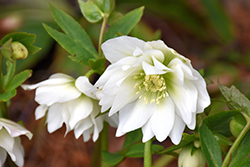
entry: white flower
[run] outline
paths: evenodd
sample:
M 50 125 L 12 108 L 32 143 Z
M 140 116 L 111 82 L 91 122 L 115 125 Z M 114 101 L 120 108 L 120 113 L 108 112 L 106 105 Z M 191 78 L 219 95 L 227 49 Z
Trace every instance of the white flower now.
M 13 162 L 18 166 L 23 166 L 24 162 L 24 150 L 21 144 L 20 135 L 26 135 L 30 140 L 32 137 L 32 133 L 27 130 L 18 124 L 12 121 L 2 118 L 0 118 L 0 166 L 3 166 L 7 156 L 7 152 L 9 154 Z
M 181 151 L 178 158 L 178 167 L 205 167 L 206 165 L 206 161 L 201 150 L 201 148 L 193 148 L 192 145 L 188 145 L 190 146 L 185 146 Z M 194 149 L 195 149 L 195 151 L 191 150 Z
M 190 129 L 194 129 L 196 124 L 196 113 L 201 113 L 210 103 L 210 99 L 206 87 L 205 81 L 197 71 L 193 69 L 189 59 L 182 56 L 172 49 L 166 46 L 162 40 L 149 42 L 145 42 L 136 38 L 125 36 L 114 38 L 103 43 L 102 47 L 105 57 L 109 60 L 111 64 L 94 85 L 100 89 L 102 96 L 100 96 L 100 105 L 102 105 L 102 113 L 110 108 L 109 115 L 110 116 L 119 111 L 119 123 L 116 136 L 120 136 L 135 129 L 142 128 L 143 136 L 143 143 L 155 136 L 158 141 L 163 141 L 169 136 L 174 144 L 179 144 L 186 124 Z
M 36 119 L 43 117 L 48 110 L 46 123 L 47 123 L 48 132 L 51 133 L 58 129 L 62 127 L 63 123 L 67 124 L 66 125 L 66 134 L 70 131 L 74 129 L 75 138 L 79 138 L 82 133 L 83 135 L 84 141 L 88 141 L 93 133 L 93 141 L 97 141 L 99 134 L 103 127 L 103 121 L 105 120 L 109 122 L 116 122 L 110 125 L 117 124 L 116 116 L 109 118 L 107 116 L 103 115 L 96 117 L 100 110 L 96 96 L 95 97 L 96 88 L 91 85 L 87 77 L 83 76 L 76 79 L 64 74 L 59 73 L 52 75 L 49 79 L 33 85 L 21 85 L 26 90 L 36 89 L 36 94 L 35 99 L 40 105 L 36 108 L 35 115 Z

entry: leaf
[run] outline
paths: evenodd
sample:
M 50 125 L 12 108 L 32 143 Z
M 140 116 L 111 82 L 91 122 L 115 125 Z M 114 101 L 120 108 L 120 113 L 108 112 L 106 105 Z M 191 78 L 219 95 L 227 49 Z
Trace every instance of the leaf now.
M 105 69 L 105 65 L 106 59 L 102 58 L 99 59 L 95 61 L 91 59 L 89 61 L 89 65 L 92 70 L 94 70 L 100 74 L 102 74 Z
M 220 90 L 222 94 L 229 103 L 229 107 L 231 107 L 237 110 L 243 111 L 250 115 L 250 102 L 247 97 L 238 90 L 235 86 L 231 86 L 229 89 L 228 87 L 221 85 L 218 81 L 218 85 Z
M 99 8 L 93 1 L 87 0 L 86 2 L 82 0 L 78 0 L 79 5 L 81 12 L 86 19 L 91 23 L 96 23 L 103 19 L 104 14 Z
M 220 167 L 222 164 L 222 159 L 221 152 L 219 144 L 216 139 L 213 135 L 212 133 L 204 122 L 203 121 L 202 125 L 199 130 L 200 136 L 201 148 L 208 163 L 208 166 L 211 167 Z
M 115 0 L 93 0 L 93 1 L 99 8 L 102 12 L 108 15 L 111 13 L 115 6 Z
M 11 38 L 12 38 L 12 42 L 17 41 L 23 44 L 27 49 L 29 53 L 29 55 L 38 52 L 41 48 L 31 45 L 35 42 L 36 36 L 35 34 L 31 34 L 23 32 L 14 32 L 16 33 L 11 33 L 3 37 L 1 41 L 0 42 L 1 46 L 2 45 L 6 42 Z
M 13 78 L 7 86 L 6 90 L 7 92 L 11 91 L 15 89 L 19 86 L 27 79 L 31 76 L 32 72 L 31 70 L 25 70 L 21 72 L 14 76 Z
M 219 143 L 221 145 L 231 145 L 234 143 L 226 137 L 220 134 L 213 134 L 216 139 Z
M 232 161 L 231 159 L 230 167 L 242 167 L 238 165 L 242 163 L 241 162 L 245 160 L 249 156 L 250 150 L 250 130 L 247 131 L 249 132 L 247 132 L 242 140 L 234 152 L 232 156 Z
M 0 101 L 1 101 L 5 102 L 10 100 L 10 99 L 16 95 L 16 90 L 14 89 L 15 90 L 8 91 L 1 94 L 0 95 Z
M 106 151 L 102 151 L 103 162 L 107 165 L 110 166 L 114 166 L 120 163 L 125 157 L 125 156 L 113 153 L 113 154 Z
M 224 40 L 222 41 L 231 41 L 234 37 L 234 35 L 232 29 L 232 23 L 228 16 L 226 14 L 225 10 L 223 9 L 221 4 L 216 0 L 201 0 L 201 2 L 204 6 L 207 11 L 208 18 L 210 19 L 211 23 L 217 34 L 218 35 Z
M 117 33 L 124 34 L 122 35 L 127 35 L 132 29 L 140 20 L 143 14 L 144 7 L 140 7 L 128 13 L 122 17 L 111 26 L 107 31 L 104 36 L 104 41 L 105 41 L 112 38 L 117 37 L 118 37 Z
M 183 137 L 181 141 L 178 145 L 174 145 L 162 151 L 160 151 L 160 154 L 165 154 L 170 153 L 187 145 L 190 144 L 190 143 L 195 141 L 199 139 L 195 136 L 195 134 L 190 135 L 185 133 L 183 133 Z
M 58 9 L 54 8 L 51 4 L 51 9 L 53 13 L 54 18 L 56 22 L 59 26 L 65 33 L 65 34 L 58 31 L 43 23 L 44 27 L 51 37 L 55 39 L 59 44 L 71 54 L 70 58 L 75 61 L 79 63 L 87 65 L 89 60 L 91 59 L 95 60 L 99 57 L 94 47 L 90 38 L 81 26 L 71 17 L 62 11 Z
M 122 150 L 128 147 L 138 141 L 142 139 L 142 134 L 141 129 L 138 129 L 131 132 L 128 132 L 126 135 L 126 137 L 123 145 Z
M 230 124 L 230 122 L 235 115 L 239 114 L 239 112 L 234 110 L 229 110 L 231 111 L 222 111 L 215 114 L 206 118 L 203 120 L 209 128 L 213 133 L 217 133 L 225 136 L 228 137 L 232 136 L 229 126 Z
M 4 77 L 3 82 L 3 87 L 6 87 L 7 85 L 13 77 L 15 72 L 16 62 L 14 59 L 13 63 L 7 60 L 6 63 L 7 69 L 7 73 Z
M 13 60 L 12 61 L 11 57 L 13 53 L 13 50 L 11 45 L 12 39 L 13 38 L 9 38 L 9 40 L 5 42 L 0 50 L 1 50 L 1 53 L 0 54 L 1 54 L 8 60 L 12 62 Z

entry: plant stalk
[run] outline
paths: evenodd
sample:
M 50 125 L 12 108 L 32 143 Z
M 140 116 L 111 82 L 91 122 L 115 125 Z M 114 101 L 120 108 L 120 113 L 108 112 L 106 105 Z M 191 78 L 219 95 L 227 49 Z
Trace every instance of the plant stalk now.
M 145 143 L 144 150 L 144 167 L 151 167 L 152 165 L 152 141 L 151 139 Z
M 99 39 L 98 50 L 99 58 L 103 57 L 102 56 L 102 54 L 101 45 L 102 45 L 105 32 L 105 30 L 108 18 L 105 14 L 103 17 L 102 27 L 101 25 L 101 27 Z

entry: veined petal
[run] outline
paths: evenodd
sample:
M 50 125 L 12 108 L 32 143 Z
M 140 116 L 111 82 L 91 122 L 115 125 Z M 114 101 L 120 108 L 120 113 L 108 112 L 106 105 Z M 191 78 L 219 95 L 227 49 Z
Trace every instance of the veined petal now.
M 30 139 L 31 139 L 33 135 L 32 134 L 32 133 L 27 130 L 23 127 L 16 123 L 10 120 L 2 118 L 0 118 L 0 125 L 1 125 L 7 130 L 11 137 L 17 137 L 21 135 L 25 135 Z
M 91 119 L 91 117 L 88 117 L 78 122 L 74 129 L 76 130 L 74 130 L 75 138 L 77 139 L 79 138 L 82 133 L 83 135 L 83 132 L 90 128 L 94 125 Z
M 127 132 L 132 131 L 136 129 L 141 128 L 149 119 L 152 115 L 156 109 L 156 103 L 151 103 L 145 104 L 145 103 L 144 99 L 140 99 L 135 102 L 134 106 L 132 106 L 131 111 L 129 114 L 128 118 L 127 118 L 126 122 L 123 127 L 122 132 Z M 120 110 L 119 114 L 121 112 Z
M 75 82 L 75 86 L 84 94 L 94 99 L 98 99 L 97 98 L 95 94 L 97 90 L 97 88 L 92 85 L 89 81 L 89 79 L 85 76 L 80 76 L 82 77 L 78 77 Z
M 174 124 L 175 111 L 175 107 L 173 102 L 170 97 L 165 97 L 164 101 L 157 105 L 157 109 L 155 110 L 153 114 L 149 120 L 151 127 L 152 130 L 157 140 L 161 142 L 166 139 L 172 129 L 172 128 Z
M 148 58 L 155 57 L 158 61 L 163 62 L 164 60 L 164 55 L 162 51 L 158 50 L 150 49 L 152 50 L 145 50 L 143 53 L 144 58 L 146 56 L 150 57 Z
M 3 129 L 1 129 L 0 132 L 0 148 L 4 148 L 8 153 L 11 157 L 12 159 L 16 160 L 15 157 L 14 153 L 13 152 L 14 143 L 15 141 L 13 137 L 11 137 L 7 130 Z
M 43 117 L 44 116 L 45 116 L 47 109 L 48 111 L 48 106 L 44 105 L 40 105 L 36 108 L 35 113 L 35 119 L 37 120 Z
M 15 140 L 13 150 L 14 155 L 15 153 L 15 160 L 11 159 L 16 163 L 17 166 L 23 166 L 24 164 L 24 151 L 23 147 L 21 143 L 21 141 L 19 137 L 17 137 L 13 140 Z
M 0 166 L 3 166 L 5 161 L 7 157 L 7 155 L 6 151 L 2 148 L 0 146 Z
M 143 143 L 147 142 L 149 140 L 154 137 L 154 134 L 151 128 L 151 125 L 149 121 L 144 125 L 142 127 L 143 136 L 142 141 Z
M 108 40 L 101 45 L 102 49 L 105 56 L 108 60 L 109 62 L 114 63 L 123 58 L 129 56 L 133 56 L 133 53 L 136 48 L 138 48 L 143 49 L 145 42 L 136 38 L 132 37 L 125 36 L 122 36 Z
M 68 103 L 68 110 L 70 111 L 69 126 L 73 129 L 76 124 L 81 120 L 84 119 L 90 115 L 93 109 L 93 107 L 92 100 L 89 98 L 83 95 L 78 98 L 69 102 Z
M 182 133 L 183 133 L 185 127 L 185 123 L 183 121 L 178 115 L 179 114 L 175 114 L 175 117 L 174 124 L 170 133 L 169 136 L 172 142 L 176 145 L 178 145 L 180 142 L 182 137 Z
M 35 100 L 40 104 L 49 106 L 55 103 L 60 103 L 72 100 L 78 98 L 81 94 L 81 92 L 75 87 L 73 83 L 69 83 L 65 84 L 57 85 L 39 86 L 36 91 L 36 95 Z

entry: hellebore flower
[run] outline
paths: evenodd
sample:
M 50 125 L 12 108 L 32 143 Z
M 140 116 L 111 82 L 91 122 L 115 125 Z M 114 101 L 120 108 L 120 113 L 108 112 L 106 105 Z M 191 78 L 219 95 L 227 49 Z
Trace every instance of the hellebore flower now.
M 45 116 L 47 110 L 47 117 L 46 121 L 49 134 L 62 127 L 64 122 L 66 126 L 66 134 L 70 131 L 74 129 L 75 138 L 79 138 L 82 133 L 83 135 L 84 141 L 88 141 L 93 133 L 93 141 L 97 141 L 99 134 L 103 127 L 103 121 L 105 120 L 114 126 L 117 124 L 118 118 L 116 115 L 111 118 L 107 117 L 105 114 L 100 116 L 96 117 L 100 111 L 100 107 L 97 100 L 95 93 L 97 89 L 90 83 L 87 77 L 83 76 L 79 77 L 75 80 L 76 79 L 64 74 L 58 73 L 52 75 L 49 79 L 33 85 L 21 85 L 25 90 L 29 90 L 36 89 L 35 101 L 40 104 L 36 109 L 35 114 L 36 120 L 44 116 Z
M 150 140 L 154 135 L 159 142 L 164 140 L 169 136 L 174 144 L 179 144 L 186 124 L 190 129 L 194 129 L 196 124 L 196 114 L 202 112 L 210 103 L 210 99 L 206 87 L 206 83 L 202 77 L 192 66 L 189 60 L 164 44 L 161 40 L 149 42 L 145 42 L 137 38 L 125 36 L 121 36 L 107 41 L 102 44 L 102 49 L 105 56 L 111 64 L 105 71 L 94 86 L 98 87 L 102 94 L 99 104 L 103 107 L 101 112 L 107 111 L 110 107 L 109 116 L 111 116 L 119 111 L 119 123 L 116 135 L 117 137 L 139 128 L 142 128 L 143 136 L 142 142 Z
M 192 145 L 190 145 L 183 148 L 182 149 L 179 155 L 178 162 L 178 167 L 191 167 L 189 166 L 196 167 L 205 167 L 206 165 L 206 161 L 201 150 L 201 148 L 193 148 Z M 195 150 L 192 154 L 192 149 L 196 149 Z
M 0 166 L 3 166 L 7 156 L 7 152 L 9 154 L 13 162 L 18 166 L 23 166 L 24 164 L 24 150 L 21 144 L 20 135 L 26 135 L 30 140 L 32 137 L 32 133 L 27 130 L 23 127 L 16 123 L 7 119 L 1 118 L 0 119 L 0 162 Z

